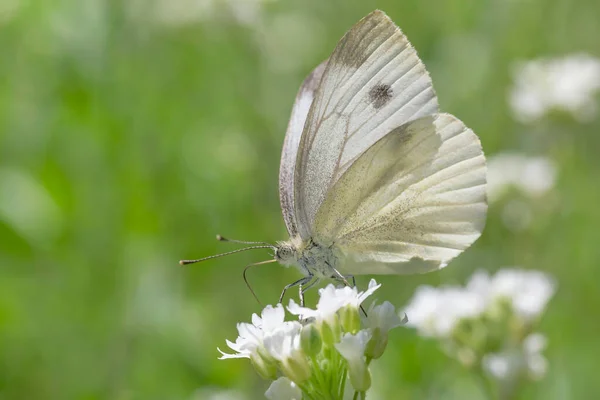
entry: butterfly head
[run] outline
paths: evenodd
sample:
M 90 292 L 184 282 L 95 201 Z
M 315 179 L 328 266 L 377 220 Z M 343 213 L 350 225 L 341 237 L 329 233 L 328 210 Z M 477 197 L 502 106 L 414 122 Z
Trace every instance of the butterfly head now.
M 275 251 L 274 256 L 277 261 L 278 262 L 283 265 L 288 266 L 296 264 L 297 260 L 297 256 L 298 252 L 296 246 L 291 242 L 278 242 L 275 247 Z

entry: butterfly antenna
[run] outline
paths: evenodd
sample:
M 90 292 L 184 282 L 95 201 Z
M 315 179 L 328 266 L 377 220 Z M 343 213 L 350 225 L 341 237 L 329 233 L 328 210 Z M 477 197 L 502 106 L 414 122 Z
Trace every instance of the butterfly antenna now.
M 259 245 L 235 250 L 228 252 L 210 256 L 198 259 L 192 260 L 180 260 L 179 263 L 181 265 L 187 265 L 196 263 L 212 259 L 229 255 L 250 250 L 259 249 L 273 249 L 274 246 L 266 244 L 268 245 Z
M 217 233 L 216 238 L 218 241 L 236 243 L 240 244 L 261 245 L 266 245 L 268 246 L 275 247 L 275 246 L 269 243 L 265 242 L 243 241 L 239 240 L 235 240 L 226 238 L 219 234 L 218 235 Z
M 249 283 L 247 279 L 247 270 L 251 267 L 271 263 L 277 261 L 274 259 L 270 260 L 268 260 L 251 264 L 248 265 L 244 268 L 243 273 L 243 278 L 248 288 L 254 297 L 261 307 L 263 307 L 262 303 L 261 303 L 256 294 Z

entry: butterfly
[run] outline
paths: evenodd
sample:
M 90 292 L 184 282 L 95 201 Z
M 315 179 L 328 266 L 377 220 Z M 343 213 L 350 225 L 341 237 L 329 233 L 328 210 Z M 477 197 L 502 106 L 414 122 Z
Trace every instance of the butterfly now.
M 486 162 L 478 136 L 454 116 L 439 112 L 438 101 L 427 70 L 404 34 L 384 12 L 376 10 L 359 21 L 344 35 L 329 58 L 315 68 L 303 82 L 296 97 L 284 142 L 280 166 L 279 189 L 281 208 L 290 239 L 273 245 L 261 242 L 242 242 L 259 245 L 225 254 L 253 248 L 272 248 L 275 258 L 261 263 L 276 261 L 285 266 L 294 266 L 303 274 L 302 278 L 286 286 L 281 295 L 280 302 L 288 288 L 299 285 L 301 304 L 306 290 L 324 278 L 332 278 L 349 286 L 355 275 L 425 273 L 443 268 L 477 239 L 484 228 L 487 210 L 486 187 Z M 199 260 L 185 260 L 181 263 L 191 263 Z

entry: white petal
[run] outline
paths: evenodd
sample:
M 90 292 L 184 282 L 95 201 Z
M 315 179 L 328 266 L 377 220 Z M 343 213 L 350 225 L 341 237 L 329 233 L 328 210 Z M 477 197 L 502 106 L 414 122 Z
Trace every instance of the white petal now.
M 278 327 L 284 322 L 285 314 L 282 304 L 278 304 L 274 307 L 268 304 L 261 313 L 262 319 L 262 328 L 264 332 L 268 332 L 272 331 Z
M 360 305 L 363 301 L 377 290 L 381 285 L 376 283 L 375 279 L 371 279 L 369 283 L 368 288 L 366 291 L 362 292 L 358 295 L 358 305 Z
M 298 321 L 288 321 L 279 326 L 279 327 L 264 338 L 264 346 L 268 353 L 274 358 L 282 361 L 292 356 L 300 347 L 300 333 L 302 326 Z
M 495 353 L 486 355 L 483 360 L 483 365 L 484 369 L 498 380 L 502 380 L 506 379 L 510 375 L 513 364 L 511 359 L 508 355 L 501 353 Z
M 250 354 L 248 353 L 229 354 L 224 352 L 218 348 L 217 349 L 221 354 L 222 356 L 218 358 L 221 360 L 225 359 L 242 358 L 250 358 Z
M 365 326 L 372 329 L 379 328 L 384 332 L 403 324 L 403 320 L 397 314 L 394 306 L 389 302 L 387 301 L 382 304 L 377 306 L 373 302 L 364 320 Z
M 335 344 L 335 346 L 339 353 L 350 363 L 360 361 L 364 356 L 365 348 L 371 337 L 371 333 L 367 330 L 361 330 L 355 335 L 347 333 L 343 336 L 340 342 Z
M 504 296 L 510 299 L 516 312 L 524 318 L 531 319 L 538 317 L 543 311 L 547 303 L 554 294 L 556 285 L 553 279 L 548 275 L 540 271 L 529 271 L 513 269 L 506 269 L 498 271 L 493 278 L 492 289 L 495 295 L 500 296 Z
M 525 339 L 523 343 L 523 347 L 526 354 L 532 354 L 539 353 L 544 350 L 547 346 L 547 338 L 543 335 L 539 333 L 535 333 L 528 335 Z
M 271 384 L 265 394 L 266 398 L 270 400 L 302 400 L 302 393 L 300 389 L 296 384 L 285 377 L 281 377 L 273 382 Z
M 548 363 L 544 356 L 540 354 L 535 354 L 527 357 L 527 367 L 532 378 L 537 380 L 542 378 L 546 374 L 548 367 Z
M 287 308 L 290 313 L 294 315 L 302 315 L 308 317 L 314 317 L 319 313 L 315 310 L 313 310 L 309 308 L 299 306 L 293 299 L 290 299 L 290 300 L 289 304 Z

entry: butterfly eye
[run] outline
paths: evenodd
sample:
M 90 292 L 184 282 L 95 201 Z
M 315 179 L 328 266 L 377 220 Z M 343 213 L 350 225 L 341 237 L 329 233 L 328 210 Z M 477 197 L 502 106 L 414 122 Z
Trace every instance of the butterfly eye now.
M 275 257 L 278 261 L 283 262 L 291 260 L 293 257 L 294 251 L 290 245 L 288 244 L 280 244 L 276 249 L 275 253 Z

